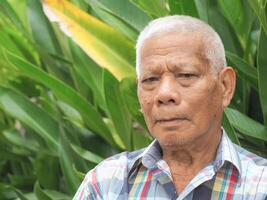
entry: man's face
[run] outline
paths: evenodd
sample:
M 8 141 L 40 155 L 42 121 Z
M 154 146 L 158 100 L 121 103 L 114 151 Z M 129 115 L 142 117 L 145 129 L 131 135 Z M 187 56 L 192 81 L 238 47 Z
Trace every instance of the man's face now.
M 173 146 L 190 144 L 203 136 L 220 130 L 220 122 L 223 110 L 223 98 L 222 87 L 217 74 L 211 72 L 208 62 L 201 55 L 201 38 L 195 35 L 178 35 L 174 33 L 157 35 L 145 41 L 141 51 L 140 66 L 140 75 L 138 79 L 138 95 L 142 110 L 149 130 L 153 137 L 157 139 L 162 146 Z

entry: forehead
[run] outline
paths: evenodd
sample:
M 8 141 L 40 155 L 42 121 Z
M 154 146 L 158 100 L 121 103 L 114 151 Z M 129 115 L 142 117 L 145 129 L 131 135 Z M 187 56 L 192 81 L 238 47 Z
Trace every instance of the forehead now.
M 171 33 L 162 33 L 155 35 L 150 38 L 146 40 L 141 48 L 140 61 L 140 70 L 142 71 L 150 69 L 157 68 L 164 65 L 169 66 L 174 66 L 182 68 L 185 67 L 198 67 L 203 66 L 207 67 L 207 61 L 204 56 L 203 51 L 202 39 L 201 35 L 195 33 L 184 35 L 186 34 L 178 34 L 173 32 Z

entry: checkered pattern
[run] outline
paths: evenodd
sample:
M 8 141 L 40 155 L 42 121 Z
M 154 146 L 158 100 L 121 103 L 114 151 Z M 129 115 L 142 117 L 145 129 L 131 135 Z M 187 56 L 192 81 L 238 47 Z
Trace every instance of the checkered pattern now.
M 132 152 L 125 152 L 114 156 L 102 162 L 88 173 L 73 199 L 76 200 L 124 200 L 128 199 L 133 200 L 150 200 L 154 199 L 161 200 L 173 199 L 182 200 L 207 200 L 211 199 L 222 200 L 244 200 L 267 200 L 267 160 L 257 156 L 232 143 L 223 130 L 222 138 L 218 148 L 215 160 L 204 168 L 195 176 L 181 193 L 177 195 L 172 179 L 168 165 L 161 157 L 161 149 L 156 139 L 148 148 Z

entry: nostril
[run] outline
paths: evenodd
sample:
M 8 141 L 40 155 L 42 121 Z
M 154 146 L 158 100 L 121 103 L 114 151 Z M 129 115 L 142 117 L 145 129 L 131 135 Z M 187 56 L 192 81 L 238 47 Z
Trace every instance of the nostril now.
M 170 99 L 169 102 L 171 103 L 175 103 L 175 100 L 174 99 Z
M 175 100 L 173 99 L 169 99 L 163 100 L 165 99 L 161 99 L 157 101 L 159 102 L 157 103 L 162 104 L 174 104 L 175 102 Z
M 159 105 L 160 104 L 161 104 L 165 103 L 161 100 L 158 100 Z

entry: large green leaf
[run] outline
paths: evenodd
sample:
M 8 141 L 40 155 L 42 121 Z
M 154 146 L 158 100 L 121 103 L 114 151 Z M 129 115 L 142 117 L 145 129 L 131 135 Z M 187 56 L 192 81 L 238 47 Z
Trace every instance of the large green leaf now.
M 72 144 L 71 145 L 72 149 L 81 157 L 93 163 L 98 164 L 103 160 L 104 160 L 103 158 L 95 154 L 80 147 L 76 145 Z
M 22 189 L 27 190 L 31 189 L 31 187 L 34 183 L 36 178 L 33 174 L 21 175 L 22 174 L 16 175 L 14 175 L 8 174 L 8 178 L 12 186 Z
M 237 34 L 239 37 L 240 41 L 244 48 L 246 44 L 248 36 L 249 33 L 252 25 L 253 20 L 253 16 L 251 11 L 249 9 L 245 9 L 245 6 L 248 6 L 243 4 L 243 0 L 234 0 L 236 1 L 228 0 L 219 0 L 219 4 L 222 10 L 224 15 L 226 18 L 230 23 L 235 30 Z
M 98 7 L 94 8 L 94 10 L 99 17 L 101 19 L 105 22 L 113 27 L 130 39 L 135 42 L 138 36 L 138 31 L 135 29 L 130 25 L 123 21 L 123 20 L 112 13 L 105 9 L 99 8 Z
M 38 45 L 44 50 L 52 54 L 56 54 L 61 55 L 62 51 L 52 27 L 44 14 L 42 10 L 42 7 L 39 0 L 28 0 L 28 10 L 29 20 L 31 27 L 33 36 Z
M 34 162 L 33 167 L 34 165 L 34 170 L 39 181 L 41 185 L 47 189 L 58 189 L 59 187 L 59 178 L 61 178 L 57 175 L 60 173 L 59 166 L 59 164 L 58 157 L 57 157 L 50 155 L 44 151 L 40 151 L 38 154 L 38 155 Z M 62 156 L 60 153 L 59 156 Z
M 228 109 L 225 109 L 225 113 L 228 119 L 234 128 L 235 128 L 243 134 L 252 138 L 258 139 L 258 140 L 267 142 L 267 131 L 265 127 L 265 126 L 243 114 L 236 110 L 230 108 L 226 108 Z
M 3 110 L 15 118 L 21 121 L 30 127 L 38 133 L 47 143 L 49 148 L 55 151 L 58 145 L 57 140 L 58 142 L 58 132 L 59 130 L 56 121 L 52 118 L 45 112 L 32 103 L 24 97 L 6 88 L 0 87 L 0 105 Z
M 29 61 L 36 64 L 40 64 L 39 58 L 37 53 L 35 49 L 31 43 L 32 42 L 29 42 L 27 38 L 20 33 L 19 32 L 15 32 L 15 30 L 9 29 L 7 29 L 6 32 L 7 32 L 9 37 L 17 47 L 20 51 L 23 56 Z
M 23 56 L 23 54 L 18 47 L 10 38 L 6 30 L 4 29 L 0 30 L 0 45 L 3 49 L 3 46 L 6 50 L 7 49 L 12 52 L 16 53 L 18 55 Z M 0 54 L 2 54 L 2 48 Z
M 267 1 L 265 0 L 250 0 L 248 1 L 251 6 L 258 17 L 261 24 L 266 34 L 267 34 L 267 20 L 266 9 L 266 5 Z
M 11 63 L 25 75 L 40 82 L 45 85 L 53 91 L 57 97 L 71 106 L 77 110 L 82 116 L 84 120 L 88 127 L 97 133 L 105 139 L 111 144 L 115 144 L 111 135 L 108 129 L 102 119 L 100 115 L 94 107 L 81 96 L 73 89 L 59 80 L 52 76 L 46 73 L 40 69 L 17 56 L 9 52 L 6 52 L 6 56 L 9 62 Z
M 102 75 L 102 71 L 103 69 L 101 68 L 76 45 L 73 41 L 69 40 L 69 43 L 72 56 L 74 62 L 73 66 L 77 72 L 87 85 L 93 92 L 94 100 L 94 104 L 98 104 L 104 111 L 105 109 L 105 105 L 103 87 Z
M 52 200 L 42 189 L 40 186 L 40 185 L 37 181 L 34 186 L 34 190 L 36 197 L 37 195 L 38 200 Z
M 135 74 L 134 66 L 135 60 L 135 56 L 134 45 L 131 41 L 124 37 L 124 35 L 114 29 L 96 18 L 84 12 L 65 0 L 56 1 L 48 0 L 43 0 L 43 5 L 45 12 L 51 21 L 56 21 L 60 23 L 60 26 L 65 33 L 69 36 L 100 66 L 106 68 L 114 74 L 118 79 Z
M 199 14 L 199 18 L 204 21 L 207 22 L 208 22 L 208 4 L 207 0 L 195 0 L 196 7 Z
M 31 27 L 33 36 L 36 43 L 37 48 L 42 58 L 42 60 L 46 67 L 49 72 L 67 83 L 72 84 L 66 64 L 66 63 L 62 62 L 58 59 L 53 59 L 56 57 L 63 56 L 63 53 L 60 44 L 52 27 L 50 23 L 44 14 L 42 8 L 40 1 L 32 0 L 28 0 L 28 8 L 29 20 Z M 54 58 L 51 57 L 54 56 Z
M 60 157 L 59 155 L 60 166 L 61 168 L 68 187 L 69 193 L 69 194 L 74 195 L 80 183 L 79 177 L 77 177 L 75 172 L 73 168 L 73 154 L 72 150 L 70 146 L 70 142 L 67 139 L 64 133 L 62 131 L 60 139 L 59 151 Z
M 28 198 L 24 195 L 23 195 L 21 191 L 10 185 L 4 184 L 5 183 L 0 183 L 0 199 L 8 200 L 11 199 L 9 200 L 16 198 L 20 198 L 22 200 L 35 200 L 33 199 Z
M 267 128 L 267 77 L 267 58 L 266 54 L 267 50 L 267 35 L 262 28 L 258 45 L 258 56 L 257 60 L 258 66 L 258 75 L 259 79 L 258 79 L 260 99 L 262 109 L 264 120 L 265 125 Z
M 4 136 L 11 144 L 16 145 L 20 147 L 24 148 L 33 152 L 38 152 L 40 146 L 36 140 L 24 137 L 23 135 L 14 130 L 6 130 L 2 132 Z
M 125 78 L 120 82 L 120 86 L 121 92 L 125 100 L 127 107 L 131 114 L 134 119 L 146 130 L 147 130 L 147 128 L 143 115 L 140 111 L 140 106 L 137 95 L 137 88 L 136 79 L 134 78 Z
M 240 56 L 243 55 L 243 51 L 241 47 L 241 45 L 237 37 L 235 32 L 232 29 L 232 28 L 224 17 L 220 12 L 220 10 L 217 1 L 211 0 L 206 0 L 207 4 L 207 8 L 208 22 L 218 33 L 222 39 L 225 49 L 236 54 Z
M 9 17 L 9 18 L 16 27 L 18 31 L 19 30 L 24 32 L 26 31 L 24 26 L 23 24 L 16 13 L 13 9 L 8 2 L 9 1 L 3 0 L 1 0 L 0 3 L 0 8 L 3 13 L 7 16 Z
M 234 142 L 236 144 L 240 145 L 240 142 L 239 141 L 236 133 L 228 118 L 226 114 L 223 115 L 222 124 L 223 126 L 228 135 L 232 142 Z
M 114 1 L 106 0 L 86 0 L 92 7 L 101 8 L 106 10 L 123 20 L 136 29 L 136 30 L 141 31 L 147 24 L 151 19 L 146 15 L 144 11 L 139 9 L 128 0 L 118 0 Z
M 130 114 L 127 109 L 127 107 L 124 101 L 120 90 L 120 86 L 118 81 L 111 73 L 106 70 L 104 72 L 104 87 L 105 99 L 109 115 L 111 118 L 115 128 L 121 140 L 127 149 L 130 150 L 132 149 L 131 138 L 131 118 Z
M 145 136 L 142 130 L 138 130 L 137 128 L 137 130 L 133 129 L 133 146 L 135 147 L 132 147 L 136 150 L 147 147 L 151 142 L 152 141 L 152 137 L 148 137 L 146 134 Z
M 175 1 L 173 0 L 169 0 L 169 4 L 171 12 L 171 14 L 189 15 L 194 17 L 198 17 L 199 16 L 197 8 L 195 2 L 195 0 L 179 0 Z
M 140 0 L 129 0 L 131 1 L 141 8 L 143 10 L 150 16 L 154 18 L 166 16 L 169 14 L 168 5 L 168 4 L 167 0 L 148 0 L 144 1 Z
M 237 71 L 237 75 L 244 80 L 245 80 L 251 84 L 255 89 L 258 89 L 258 80 L 257 69 L 254 67 L 249 65 L 245 60 L 230 52 L 226 51 L 226 55 L 227 59 L 228 59 L 234 64 L 233 68 Z
M 71 197 L 67 195 L 57 191 L 52 190 L 42 189 L 39 183 L 37 181 L 34 186 L 34 190 L 35 194 L 38 198 L 38 200 L 71 200 Z

